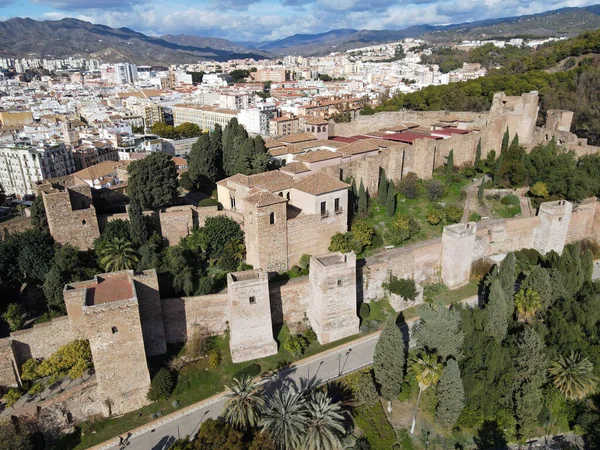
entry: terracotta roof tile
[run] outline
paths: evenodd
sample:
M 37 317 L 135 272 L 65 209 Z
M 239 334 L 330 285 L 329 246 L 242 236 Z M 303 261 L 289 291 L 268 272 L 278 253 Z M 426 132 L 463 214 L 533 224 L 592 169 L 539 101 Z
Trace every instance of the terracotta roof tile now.
M 273 192 L 291 188 L 293 183 L 292 177 L 279 171 L 276 170 L 249 176 L 249 186 L 252 188 L 256 188 Z
M 302 133 L 297 133 L 285 136 L 280 138 L 279 141 L 286 143 L 292 144 L 309 141 L 317 140 L 316 136 L 312 133 L 306 132 L 300 132 Z
M 309 162 L 307 163 L 323 161 L 342 157 L 342 154 L 337 152 L 333 152 L 329 150 L 315 150 L 306 153 L 295 156 L 294 159 L 301 162 Z
M 93 286 L 88 287 L 86 294 L 86 305 L 89 306 L 118 301 L 133 298 L 134 294 L 133 293 L 132 282 L 127 272 L 117 273 L 106 277 L 98 275 L 99 282 Z
M 313 195 L 318 195 L 336 191 L 346 189 L 347 189 L 351 186 L 341 181 L 336 178 L 320 171 L 299 180 L 294 184 L 294 188 Z
M 282 197 L 266 191 L 261 191 L 257 193 L 249 196 L 245 198 L 245 201 L 255 206 L 260 207 L 268 206 L 274 204 L 285 202 L 288 201 Z
M 299 162 L 292 162 L 283 167 L 279 169 L 280 171 L 293 174 L 297 174 L 307 172 L 311 170 L 302 162 L 297 161 Z
M 364 153 L 378 151 L 380 147 L 376 143 L 372 142 L 377 140 L 375 139 L 369 139 L 365 140 L 359 140 L 345 146 L 338 151 L 346 156 L 349 156 Z

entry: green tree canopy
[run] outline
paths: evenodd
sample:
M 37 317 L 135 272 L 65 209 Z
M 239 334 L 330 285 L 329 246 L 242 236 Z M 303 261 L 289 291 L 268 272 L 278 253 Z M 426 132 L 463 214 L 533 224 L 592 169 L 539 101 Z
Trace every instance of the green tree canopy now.
M 160 152 L 156 152 L 151 154 L 143 159 L 135 161 L 128 167 L 129 178 L 127 191 L 131 199 L 137 201 L 143 209 L 155 209 L 170 205 L 176 200 L 178 193 L 177 169 L 174 162 L 168 154 Z

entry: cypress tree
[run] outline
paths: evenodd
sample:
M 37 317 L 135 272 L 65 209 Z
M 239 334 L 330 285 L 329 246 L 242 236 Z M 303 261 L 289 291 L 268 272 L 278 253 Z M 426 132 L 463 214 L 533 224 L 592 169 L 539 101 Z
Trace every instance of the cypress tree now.
M 553 304 L 554 294 L 552 284 L 548 270 L 537 264 L 531 271 L 521 285 L 521 289 L 530 289 L 539 293 L 542 303 L 542 309 L 545 310 Z
M 476 150 L 475 161 L 475 165 L 481 161 L 481 155 L 482 151 L 481 142 L 481 138 L 479 138 Z
M 450 428 L 455 424 L 465 405 L 465 394 L 458 363 L 453 359 L 449 359 L 442 372 L 437 388 L 437 395 L 436 418 L 443 426 Z
M 368 207 L 368 202 L 367 193 L 364 186 L 362 179 L 361 180 L 360 185 L 358 193 L 358 214 L 360 217 L 364 217 L 367 215 Z
M 400 330 L 394 321 L 388 321 L 381 333 L 378 341 L 376 345 L 373 359 L 375 379 L 379 387 L 380 394 L 385 398 L 389 400 L 395 399 L 399 394 L 401 390 L 404 377 L 404 366 L 405 362 L 404 347 L 404 342 Z
M 378 189 L 378 200 L 381 205 L 382 205 L 386 204 L 387 198 L 388 183 L 386 177 L 385 171 L 382 168 L 380 175 L 380 177 Z
M 478 190 L 478 198 L 479 200 L 483 200 L 484 198 L 485 190 L 485 186 L 484 184 L 485 180 L 483 177 L 482 180 Z
M 444 360 L 450 357 L 457 359 L 462 359 L 462 349 L 464 341 L 464 333 L 461 328 L 460 323 L 460 315 L 453 309 L 445 308 L 441 302 L 435 305 L 429 304 L 423 305 L 419 322 L 415 327 L 413 331 L 413 336 L 418 345 L 426 348 L 430 351 L 435 351 Z
M 350 209 L 354 214 L 357 210 L 358 206 L 358 193 L 356 183 L 354 178 L 353 177 L 351 185 L 351 189 L 349 193 L 349 199 Z
M 190 179 L 196 187 L 205 190 L 210 190 L 218 178 L 218 167 L 216 155 L 212 152 L 216 149 L 211 144 L 211 140 L 208 133 L 203 133 L 192 147 L 190 152 L 189 167 L 189 171 Z
M 507 149 L 508 151 L 509 145 L 509 131 L 508 126 L 503 136 L 502 142 L 501 145 L 501 154 L 506 152 Z
M 545 383 L 548 363 L 545 346 L 543 341 L 533 328 L 527 327 L 519 337 L 517 348 L 517 354 L 514 360 L 515 370 L 515 390 L 514 395 L 515 413 L 518 425 L 518 433 L 521 438 L 532 437 L 538 425 L 538 418 L 543 406 L 543 395 L 541 387 Z
M 515 152 L 518 151 L 519 147 L 519 139 L 518 134 L 515 134 L 515 135 L 510 145 L 509 149 L 511 152 Z
M 253 174 L 264 173 L 267 169 L 270 157 L 265 147 L 265 143 L 261 136 L 256 136 L 253 140 L 253 151 L 251 161 L 251 170 Z M 251 137 L 247 139 L 252 140 Z
M 223 135 L 222 128 L 219 124 L 215 124 L 214 128 L 210 135 L 210 153 L 214 156 L 216 164 L 217 169 L 217 173 L 216 182 L 224 178 L 223 161 Z
M 497 279 L 492 282 L 488 298 L 488 302 L 485 309 L 487 312 L 487 320 L 484 327 L 487 334 L 493 338 L 496 342 L 501 343 L 506 336 L 508 327 L 507 306 L 506 294 L 502 288 L 500 281 Z
M 510 252 L 500 264 L 498 275 L 498 279 L 505 294 L 506 306 L 506 312 L 509 319 L 512 318 L 515 310 L 514 301 L 514 288 L 516 280 L 515 269 L 516 271 L 516 259 L 514 253 Z
M 396 208 L 396 198 L 395 187 L 393 181 L 390 181 L 386 197 L 386 215 L 390 217 L 394 215 Z
M 130 234 L 134 246 L 138 247 L 146 243 L 149 237 L 149 233 L 147 227 L 146 222 L 143 216 L 142 209 L 138 201 L 132 198 L 128 209 Z
M 493 178 L 494 184 L 499 187 L 501 180 L 501 171 L 503 163 L 503 154 L 505 153 L 501 153 L 496 161 Z
M 453 174 L 454 160 L 453 154 L 453 150 L 451 150 L 448 155 L 446 165 L 446 174 L 447 176 L 451 176 Z

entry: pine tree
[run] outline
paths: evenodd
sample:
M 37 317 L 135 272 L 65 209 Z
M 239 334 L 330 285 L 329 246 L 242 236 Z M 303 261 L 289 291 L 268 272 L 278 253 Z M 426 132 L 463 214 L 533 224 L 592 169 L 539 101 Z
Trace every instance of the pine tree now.
M 436 418 L 444 427 L 451 428 L 456 422 L 465 405 L 465 394 L 458 363 L 453 359 L 449 359 L 442 372 L 437 388 L 437 397 Z
M 394 215 L 396 208 L 396 197 L 395 186 L 392 180 L 388 185 L 388 190 L 386 198 L 386 215 L 390 217 Z
M 149 233 L 145 219 L 140 204 L 134 199 L 132 199 L 128 209 L 130 234 L 132 242 L 135 247 L 140 247 L 148 241 Z
M 452 176 L 453 172 L 454 164 L 454 155 L 453 150 L 450 150 L 450 151 L 447 158 L 446 167 L 446 175 L 448 176 Z
M 475 165 L 477 165 L 481 160 L 482 147 L 481 144 L 481 138 L 479 138 L 476 150 L 475 161 Z
M 388 321 L 381 333 L 378 341 L 376 345 L 373 359 L 375 379 L 378 384 L 381 395 L 388 400 L 393 400 L 398 396 L 401 390 L 404 377 L 404 365 L 405 361 L 404 348 L 404 341 L 400 330 L 394 321 Z
M 189 171 L 190 179 L 195 186 L 206 191 L 210 191 L 218 179 L 218 163 L 216 155 L 212 152 L 216 149 L 211 144 L 211 139 L 209 133 L 203 133 L 192 147 L 190 152 L 189 167 Z
M 548 364 L 544 342 L 532 327 L 528 327 L 519 337 L 517 348 L 517 354 L 514 360 L 516 374 L 515 379 L 514 403 L 518 426 L 518 433 L 521 438 L 532 437 L 538 425 L 538 417 L 544 404 L 541 386 L 545 383 Z
M 358 216 L 363 217 L 367 216 L 368 206 L 368 197 L 362 179 L 361 180 L 360 185 L 358 193 Z
M 488 298 L 488 302 L 485 309 L 487 312 L 487 320 L 484 326 L 486 333 L 499 343 L 503 341 L 506 336 L 508 327 L 508 321 L 506 309 L 507 302 L 505 293 L 501 285 L 500 281 L 497 279 L 492 282 Z
M 413 331 L 413 337 L 419 346 L 423 347 L 430 351 L 434 351 L 444 360 L 450 357 L 457 359 L 462 359 L 462 350 L 464 339 L 464 333 L 460 326 L 460 316 L 455 310 L 444 307 L 441 303 L 435 305 L 426 304 L 422 306 L 420 319 Z
M 508 150 L 509 146 L 509 131 L 508 126 L 503 136 L 502 142 L 501 145 L 501 154 L 505 153 Z
M 382 169 L 380 173 L 380 177 L 378 189 L 378 200 L 380 204 L 381 205 L 385 205 L 387 201 L 387 197 L 388 183 L 386 177 L 385 171 Z
M 485 189 L 485 180 L 483 177 L 482 180 L 478 190 L 478 198 L 479 200 L 483 200 L 484 199 Z

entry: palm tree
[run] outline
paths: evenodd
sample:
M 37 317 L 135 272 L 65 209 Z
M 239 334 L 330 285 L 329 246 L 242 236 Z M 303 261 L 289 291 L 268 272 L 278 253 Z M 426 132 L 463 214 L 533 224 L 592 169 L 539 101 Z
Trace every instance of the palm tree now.
M 409 371 L 415 376 L 419 386 L 419 391 L 416 404 L 415 411 L 410 432 L 410 434 L 414 434 L 419 403 L 422 392 L 432 385 L 436 385 L 439 380 L 444 365 L 438 362 L 438 355 L 434 353 L 421 352 L 420 354 L 412 358 Z
M 226 244 L 225 249 L 231 252 L 232 257 L 238 262 L 244 261 L 243 260 L 246 252 L 246 248 L 242 239 L 233 239 Z
M 592 392 L 596 386 L 597 380 L 593 372 L 594 367 L 587 357 L 583 357 L 579 352 L 572 351 L 570 355 L 566 357 L 560 355 L 556 360 L 552 362 L 548 370 L 552 376 L 554 384 L 559 391 L 568 399 L 582 399 Z
M 526 322 L 533 318 L 542 305 L 540 294 L 534 290 L 528 289 L 520 289 L 515 296 L 515 304 L 518 314 L 520 320 Z
M 231 391 L 226 396 L 227 400 L 224 406 L 224 419 L 228 422 L 235 428 L 245 431 L 258 425 L 261 411 L 264 406 L 264 401 L 258 386 L 249 375 L 245 374 L 240 378 L 234 378 L 228 387 Z
M 289 385 L 274 392 L 263 411 L 262 418 L 259 424 L 263 429 L 263 431 L 269 432 L 274 438 L 279 449 L 284 450 L 295 450 L 300 448 L 304 437 L 307 424 L 308 416 L 306 408 L 306 401 L 302 392 L 299 392 L 293 385 Z
M 138 257 L 130 242 L 123 238 L 115 237 L 112 241 L 108 243 L 106 247 L 102 250 L 100 264 L 108 272 L 132 269 L 138 261 Z
M 343 423 L 344 419 L 341 413 L 342 410 L 339 404 L 332 402 L 331 398 L 323 391 L 315 391 L 309 398 L 307 406 L 309 418 L 308 419 L 307 431 L 303 448 L 306 450 L 336 450 L 341 448 L 342 440 L 345 430 Z

